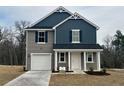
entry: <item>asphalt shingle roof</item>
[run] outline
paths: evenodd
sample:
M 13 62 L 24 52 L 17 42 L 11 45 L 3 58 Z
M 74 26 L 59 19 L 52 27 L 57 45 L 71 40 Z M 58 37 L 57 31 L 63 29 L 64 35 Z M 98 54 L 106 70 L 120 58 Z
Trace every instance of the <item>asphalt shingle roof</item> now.
M 98 44 L 54 44 L 53 47 L 53 49 L 102 49 L 102 47 Z

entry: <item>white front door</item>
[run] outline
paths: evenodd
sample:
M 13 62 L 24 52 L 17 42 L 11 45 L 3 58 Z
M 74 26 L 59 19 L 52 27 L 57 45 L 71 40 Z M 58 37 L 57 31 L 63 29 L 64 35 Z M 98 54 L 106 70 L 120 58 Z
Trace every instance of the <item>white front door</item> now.
M 79 52 L 72 52 L 71 55 L 71 62 L 72 70 L 81 70 L 81 53 Z

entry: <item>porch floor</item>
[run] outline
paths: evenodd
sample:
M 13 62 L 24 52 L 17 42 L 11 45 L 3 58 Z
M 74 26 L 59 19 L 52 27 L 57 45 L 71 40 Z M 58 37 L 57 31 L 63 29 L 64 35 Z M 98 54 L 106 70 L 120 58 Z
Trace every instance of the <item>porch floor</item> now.
M 79 70 L 74 70 L 73 72 L 69 72 L 61 71 L 54 73 L 51 74 L 87 74 L 83 71 Z

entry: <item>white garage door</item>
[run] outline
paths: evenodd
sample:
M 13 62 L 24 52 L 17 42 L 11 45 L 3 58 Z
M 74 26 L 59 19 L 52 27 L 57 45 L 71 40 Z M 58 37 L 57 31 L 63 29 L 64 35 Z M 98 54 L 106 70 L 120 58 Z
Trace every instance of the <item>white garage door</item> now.
M 32 53 L 34 54 L 31 54 L 31 70 L 51 70 L 51 54 L 46 54 L 38 53 L 40 54 L 36 53 Z

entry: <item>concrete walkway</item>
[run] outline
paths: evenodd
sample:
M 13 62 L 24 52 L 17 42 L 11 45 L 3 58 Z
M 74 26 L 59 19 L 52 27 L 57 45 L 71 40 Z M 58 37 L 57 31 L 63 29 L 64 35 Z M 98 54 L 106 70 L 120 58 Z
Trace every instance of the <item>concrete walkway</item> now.
M 25 73 L 13 80 L 6 84 L 4 85 L 7 86 L 48 86 L 49 84 L 50 77 L 51 75 L 51 71 L 29 71 Z

